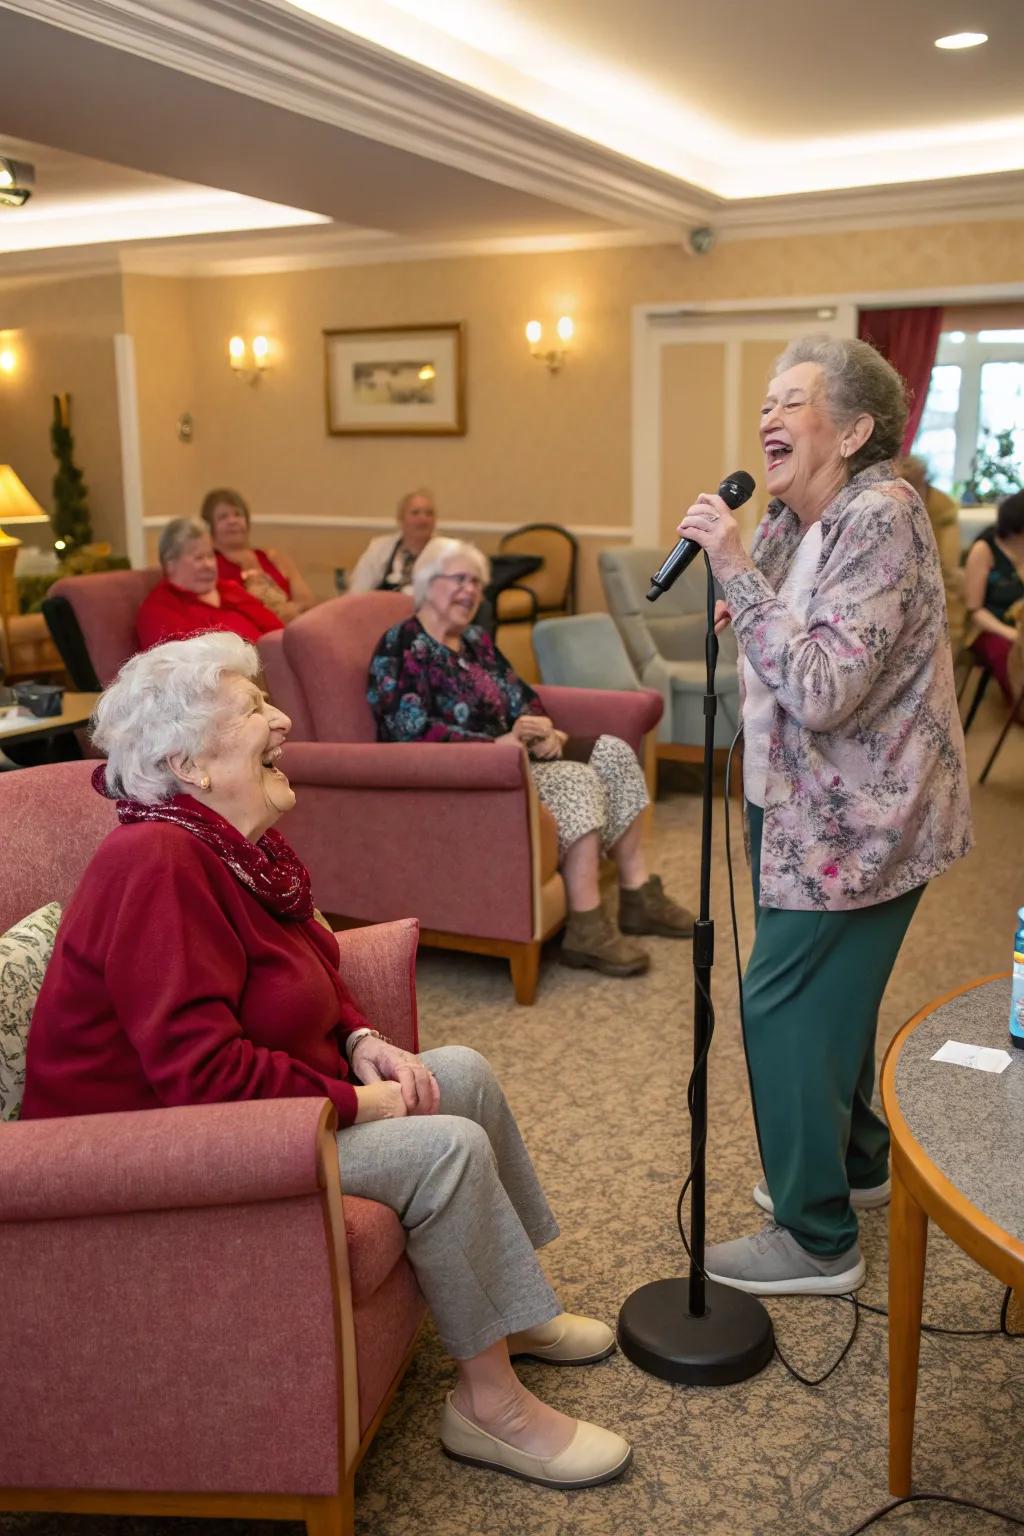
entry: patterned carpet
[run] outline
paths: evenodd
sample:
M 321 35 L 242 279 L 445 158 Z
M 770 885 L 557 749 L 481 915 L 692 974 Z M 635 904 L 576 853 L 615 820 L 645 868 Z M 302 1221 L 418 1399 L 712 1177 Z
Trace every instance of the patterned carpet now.
M 361 1472 L 357 1492 L 358 1536 L 649 1536 L 660 1532 L 726 1536 L 843 1536 L 886 1500 L 886 1324 L 865 1315 L 848 1358 L 823 1387 L 807 1389 L 790 1378 L 777 1360 L 752 1381 L 719 1390 L 674 1387 L 642 1373 L 619 1355 L 586 1370 L 558 1370 L 524 1363 L 523 1378 L 564 1410 L 617 1428 L 635 1443 L 635 1463 L 623 1480 L 604 1488 L 562 1495 L 450 1462 L 439 1452 L 435 1423 L 452 1371 L 429 1330 Z M 563 1230 L 544 1260 L 566 1306 L 613 1320 L 624 1297 L 644 1282 L 683 1271 L 673 1211 L 689 1145 L 683 1099 L 691 1045 L 692 987 L 689 945 L 649 939 L 654 964 L 646 977 L 620 982 L 565 970 L 546 958 L 535 1008 L 516 1007 L 504 965 L 480 958 L 428 952 L 420 958 L 419 985 L 424 1048 L 451 1042 L 469 1043 L 487 1054 L 506 1086 Z M 939 993 L 1009 964 L 1015 909 L 1024 898 L 1024 731 L 1014 731 L 986 787 L 974 790 L 977 849 L 925 895 L 882 1007 L 882 1044 L 906 1017 Z M 1024 1420 L 1024 1345 L 999 1338 L 957 1339 L 931 1335 L 922 1344 L 914 1486 L 990 1503 L 1024 1517 L 1019 1468 L 1020 1431 Z M 708 1240 L 754 1231 L 760 1222 L 749 1195 L 759 1171 L 740 1043 L 719 811 L 713 901 L 719 943 L 713 988 L 719 1023 L 711 1063 Z M 959 1329 L 997 1326 L 1002 1288 L 933 1230 L 925 1291 L 925 1318 Z M 851 1325 L 850 1307 L 842 1301 L 794 1299 L 770 1304 L 781 1348 L 805 1375 L 819 1374 L 839 1352 Z M 678 777 L 657 804 L 651 838 L 653 861 L 672 893 L 695 906 L 700 805 Z M 0 1536 L 219 1536 L 225 1527 L 201 1522 L 0 1516 Z M 876 1529 L 944 1536 L 1008 1529 L 982 1514 L 926 1503 L 902 1508 Z M 864 1217 L 861 1238 L 870 1269 L 862 1300 L 886 1304 L 886 1215 Z M 994 738 L 995 706 L 972 729 L 969 754 L 972 783 Z M 752 931 L 749 889 L 743 867 L 736 872 L 743 947 Z

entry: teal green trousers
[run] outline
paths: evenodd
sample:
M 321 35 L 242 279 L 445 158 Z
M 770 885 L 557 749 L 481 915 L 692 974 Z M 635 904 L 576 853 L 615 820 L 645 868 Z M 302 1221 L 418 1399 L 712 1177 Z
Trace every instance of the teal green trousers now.
M 747 803 L 757 934 L 743 982 L 744 1040 L 761 1157 L 777 1220 L 810 1253 L 832 1257 L 845 1253 L 857 1240 L 858 1224 L 849 1202 L 850 1187 L 874 1187 L 888 1178 L 889 1131 L 872 1107 L 878 1009 L 899 950 L 925 886 L 887 902 L 846 912 L 794 911 L 760 907 L 760 859 L 763 810 Z

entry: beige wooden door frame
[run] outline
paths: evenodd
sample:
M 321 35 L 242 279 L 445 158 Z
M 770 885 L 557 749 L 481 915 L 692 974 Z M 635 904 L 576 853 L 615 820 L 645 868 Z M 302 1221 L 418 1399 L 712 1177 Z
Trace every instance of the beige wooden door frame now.
M 804 301 L 766 306 L 740 302 L 699 305 L 669 304 L 635 306 L 633 313 L 633 423 L 632 428 L 633 496 L 632 522 L 634 546 L 660 548 L 666 538 L 661 527 L 663 422 L 662 399 L 664 348 L 718 342 L 724 349 L 722 397 L 724 451 L 721 476 L 743 466 L 759 478 L 759 465 L 740 465 L 741 445 L 745 437 L 739 402 L 743 344 L 748 341 L 779 342 L 779 349 L 796 336 L 810 332 L 841 336 L 856 336 L 857 308 L 849 301 L 820 304 Z M 694 494 L 704 487 L 693 485 Z

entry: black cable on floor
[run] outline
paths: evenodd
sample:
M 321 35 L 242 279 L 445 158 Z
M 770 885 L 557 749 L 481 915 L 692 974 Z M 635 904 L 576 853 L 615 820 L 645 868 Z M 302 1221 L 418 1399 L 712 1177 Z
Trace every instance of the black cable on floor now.
M 937 1493 L 922 1492 L 912 1494 L 896 1499 L 876 1510 L 858 1525 L 843 1535 L 846 1536 L 857 1536 L 893 1511 L 910 1503 L 943 1503 L 961 1507 L 986 1514 L 1015 1526 L 1024 1526 L 1024 1519 L 994 1507 L 957 1496 Z
M 731 779 L 734 753 L 742 734 L 742 724 L 734 737 L 727 754 L 724 791 L 725 841 L 731 919 L 741 1028 L 744 1024 L 743 1011 L 742 966 L 740 950 L 731 841 Z M 815 1387 L 824 1383 L 844 1361 L 857 1336 L 861 1311 L 888 1318 L 888 1310 L 862 1301 L 851 1295 L 824 1298 L 850 1304 L 853 1310 L 853 1321 L 849 1335 L 838 1356 L 823 1374 L 814 1378 L 806 1377 L 788 1360 L 776 1341 L 775 1351 L 781 1364 L 794 1379 L 806 1386 Z M 954 1337 L 995 1337 L 1022 1338 L 1024 1334 L 1013 1332 L 1008 1328 L 1008 1312 L 1013 1290 L 1007 1287 L 1003 1298 L 998 1328 L 980 1329 L 954 1329 L 922 1322 L 921 1333 Z M 686 1251 L 692 1260 L 682 1224 L 682 1203 L 692 1178 L 692 1168 L 681 1191 L 677 1209 L 677 1218 Z

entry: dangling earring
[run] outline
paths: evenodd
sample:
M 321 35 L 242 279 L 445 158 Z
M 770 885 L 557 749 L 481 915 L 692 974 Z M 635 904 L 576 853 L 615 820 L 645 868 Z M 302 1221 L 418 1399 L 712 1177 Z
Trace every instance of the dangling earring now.
M 201 790 L 205 792 L 210 790 L 211 784 L 211 780 L 209 775 L 205 774 L 201 777 L 200 784 Z

